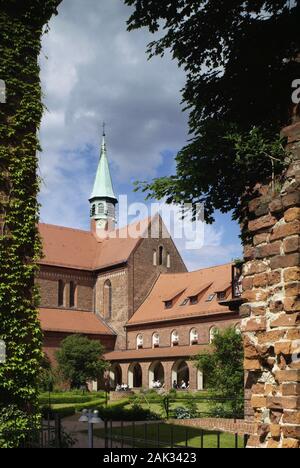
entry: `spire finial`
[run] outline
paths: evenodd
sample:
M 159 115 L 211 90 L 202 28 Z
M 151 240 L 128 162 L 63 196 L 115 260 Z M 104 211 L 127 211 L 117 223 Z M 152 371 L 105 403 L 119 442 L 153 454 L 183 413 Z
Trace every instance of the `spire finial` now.
M 107 136 L 106 135 L 106 124 L 104 120 L 103 122 L 103 137 Z

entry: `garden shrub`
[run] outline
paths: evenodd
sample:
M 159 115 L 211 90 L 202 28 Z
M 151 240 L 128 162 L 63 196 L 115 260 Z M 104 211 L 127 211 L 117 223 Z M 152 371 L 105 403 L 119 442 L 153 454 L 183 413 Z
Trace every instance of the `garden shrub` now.
M 189 409 L 183 407 L 179 407 L 175 409 L 175 419 L 183 420 L 184 419 L 191 419 L 192 417 L 190 412 Z

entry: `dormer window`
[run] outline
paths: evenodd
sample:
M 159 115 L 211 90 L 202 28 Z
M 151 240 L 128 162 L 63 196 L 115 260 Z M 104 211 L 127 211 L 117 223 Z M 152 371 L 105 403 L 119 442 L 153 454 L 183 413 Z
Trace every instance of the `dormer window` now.
M 221 301 L 226 299 L 226 291 L 221 291 L 223 292 L 219 292 L 218 291 L 217 296 L 218 301 Z
M 210 294 L 208 297 L 206 302 L 212 302 L 214 299 L 216 295 L 217 294 Z
M 165 308 L 167 309 L 171 309 L 173 306 L 173 301 L 166 301 L 165 304 Z
M 189 302 L 189 298 L 186 298 L 180 305 L 181 307 L 186 306 Z
M 195 305 L 198 304 L 199 301 L 198 296 L 192 296 L 190 299 L 190 303 L 191 305 Z

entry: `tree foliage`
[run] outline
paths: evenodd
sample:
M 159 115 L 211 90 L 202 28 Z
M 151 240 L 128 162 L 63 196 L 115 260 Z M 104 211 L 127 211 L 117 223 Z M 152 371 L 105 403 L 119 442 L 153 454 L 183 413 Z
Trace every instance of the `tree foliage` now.
M 244 393 L 244 370 L 243 366 L 244 356 L 243 343 L 242 336 L 232 327 L 215 334 L 212 344 L 212 352 L 202 353 L 196 359 L 196 366 L 203 372 L 207 388 L 215 399 L 219 399 L 230 400 L 224 405 L 228 407 L 237 415 L 243 405 Z M 219 406 L 214 399 L 213 404 L 217 410 Z
M 37 262 L 41 254 L 41 247 L 37 229 L 39 207 L 37 201 L 39 185 L 37 174 L 39 143 L 37 133 L 43 112 L 40 83 L 38 58 L 41 50 L 41 39 L 44 29 L 52 15 L 56 13 L 60 0 L 0 0 L 0 78 L 6 82 L 6 103 L 0 103 L 0 293 L 0 338 L 6 342 L 7 354 L 7 363 L 0 366 L 0 445 L 5 446 L 13 443 L 15 447 L 24 439 L 27 426 L 33 427 L 38 421 L 38 410 L 37 394 L 41 357 L 41 333 L 37 310 L 39 296 L 34 284 L 37 271 Z M 8 425 L 10 430 L 10 439 L 6 441 L 5 429 Z M 12 429 L 17 430 L 14 437 L 11 433 Z M 9 422 L 9 414 L 14 424 Z
M 189 122 L 191 141 L 177 155 L 177 175 L 137 184 L 139 188 L 160 199 L 166 197 L 168 202 L 206 202 L 206 220 L 212 223 L 214 210 L 219 209 L 223 212 L 234 210 L 235 219 L 241 216 L 240 199 L 251 191 L 257 182 L 266 182 L 273 172 L 279 175 L 284 166 L 284 151 L 280 153 L 277 163 L 273 167 L 260 149 L 259 140 L 253 141 L 250 131 L 257 131 L 267 144 L 282 145 L 278 131 L 289 121 L 292 108 L 292 82 L 300 77 L 300 61 L 295 60 L 300 52 L 300 4 L 299 0 L 143 0 L 123 0 L 134 9 L 128 23 L 129 30 L 145 27 L 160 37 L 151 43 L 148 50 L 150 56 L 161 55 L 170 50 L 173 57 L 186 72 L 186 84 L 183 90 L 183 102 L 190 115 Z M 239 159 L 232 135 L 238 135 L 244 142 L 251 141 L 253 158 Z
M 71 388 L 79 388 L 86 385 L 87 381 L 94 381 L 98 380 L 102 377 L 107 365 L 103 358 L 104 349 L 99 342 L 80 335 L 71 335 L 62 342 L 61 347 L 56 354 L 58 365 L 58 370 L 64 379 L 69 382 Z

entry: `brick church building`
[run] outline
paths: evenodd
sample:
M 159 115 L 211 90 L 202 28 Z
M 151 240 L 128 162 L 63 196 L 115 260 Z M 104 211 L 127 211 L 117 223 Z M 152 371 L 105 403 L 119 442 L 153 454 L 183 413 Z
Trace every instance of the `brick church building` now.
M 39 226 L 44 252 L 37 281 L 41 292 L 40 320 L 44 335 L 44 351 L 55 364 L 55 352 L 64 338 L 71 334 L 83 334 L 102 343 L 106 351 L 106 358 L 111 364 L 110 383 L 113 388 L 118 384 L 125 383 L 131 388 L 151 388 L 153 382 L 158 380 L 169 390 L 175 381 L 189 383 L 191 390 L 203 389 L 203 376 L 196 370 L 191 359 L 202 350 L 207 350 L 216 331 L 230 326 L 239 327 L 239 310 L 240 292 L 237 279 L 238 272 L 235 266 L 230 264 L 189 273 L 171 237 L 166 234 L 166 229 L 159 216 L 120 229 L 116 229 L 116 211 L 117 199 L 114 192 L 107 156 L 105 137 L 103 137 L 100 160 L 90 201 L 91 230 L 85 231 L 44 224 Z

